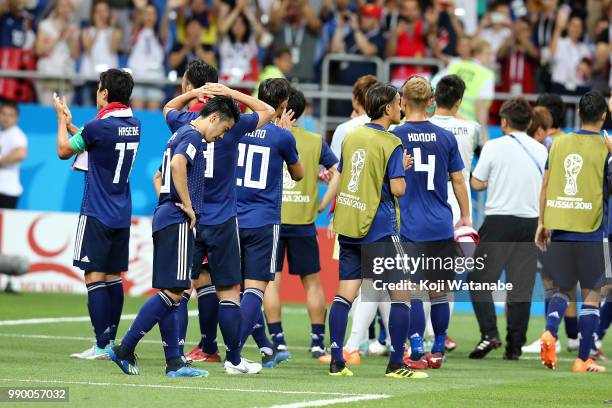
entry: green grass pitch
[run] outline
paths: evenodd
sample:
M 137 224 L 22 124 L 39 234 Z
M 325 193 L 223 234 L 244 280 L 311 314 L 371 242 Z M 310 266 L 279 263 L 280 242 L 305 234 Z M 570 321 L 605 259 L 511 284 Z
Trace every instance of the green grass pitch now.
M 92 335 L 89 321 L 68 322 L 56 321 L 11 325 L 8 320 L 86 316 L 86 297 L 77 295 L 41 294 L 24 294 L 15 295 L 0 294 L 0 387 L 69 387 L 70 406 L 113 407 L 199 406 L 216 408 L 229 407 L 288 407 L 295 408 L 327 405 L 361 407 L 533 407 L 604 407 L 606 400 L 612 400 L 612 373 L 596 374 L 573 374 L 570 369 L 574 356 L 564 351 L 560 356 L 560 367 L 553 372 L 541 366 L 537 355 L 529 355 L 521 361 L 502 361 L 502 350 L 497 350 L 481 361 L 468 360 L 467 355 L 479 338 L 475 317 L 468 314 L 454 314 L 449 333 L 458 343 L 458 349 L 450 354 L 442 370 L 429 370 L 430 378 L 422 380 L 387 379 L 383 375 L 387 359 L 383 357 L 364 357 L 361 365 L 352 367 L 355 376 L 351 378 L 336 378 L 327 376 L 327 367 L 312 359 L 307 352 L 310 325 L 303 305 L 285 305 L 283 325 L 293 358 L 274 369 L 265 369 L 257 376 L 227 376 L 219 364 L 201 363 L 196 366 L 209 370 L 209 378 L 192 379 L 164 377 L 164 363 L 158 329 L 154 328 L 137 350 L 142 371 L 141 376 L 126 376 L 110 361 L 72 361 L 67 355 L 90 347 Z M 190 349 L 199 338 L 197 318 L 191 316 L 186 350 Z M 543 318 L 532 318 L 528 340 L 537 339 L 543 325 Z M 143 298 L 126 298 L 125 314 L 134 314 L 143 302 Z M 245 357 L 258 361 L 258 354 L 251 340 L 245 349 Z M 130 321 L 123 321 L 119 330 L 121 336 L 126 330 Z M 14 406 L 43 406 L 39 404 L 19 403 Z M 501 316 L 498 324 L 503 333 L 504 323 Z M 610 340 L 603 348 L 612 352 Z M 190 310 L 196 310 L 196 301 L 191 301 Z M 0 407 L 11 405 L 0 402 Z

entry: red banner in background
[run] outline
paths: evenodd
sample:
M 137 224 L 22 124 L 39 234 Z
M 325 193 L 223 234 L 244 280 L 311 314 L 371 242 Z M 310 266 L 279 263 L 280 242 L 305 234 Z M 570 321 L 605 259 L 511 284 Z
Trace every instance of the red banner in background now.
M 11 279 L 16 290 L 46 292 L 86 293 L 82 270 L 72 266 L 75 235 L 78 221 L 78 214 L 74 213 L 44 212 L 4 210 L 0 212 L 0 254 L 17 255 L 27 258 L 31 264 L 29 274 Z M 130 238 L 130 254 L 129 269 L 124 275 L 124 287 L 127 294 L 135 296 L 149 294 L 154 291 L 151 287 L 153 248 L 150 217 L 133 217 Z M 327 300 L 332 300 L 338 285 L 338 262 L 332 260 L 333 240 L 328 239 L 326 229 L 318 230 L 322 271 L 321 276 Z M 291 302 L 305 302 L 305 296 L 299 277 L 288 275 L 285 267 L 281 291 L 281 300 Z M 4 287 L 7 279 L 6 275 L 0 275 L 0 288 Z

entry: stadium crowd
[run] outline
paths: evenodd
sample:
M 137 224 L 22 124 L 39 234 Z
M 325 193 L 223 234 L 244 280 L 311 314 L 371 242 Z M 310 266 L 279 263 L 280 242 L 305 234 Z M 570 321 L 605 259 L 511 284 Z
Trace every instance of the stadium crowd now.
M 5 0 L 0 3 L 0 70 L 36 70 L 43 74 L 70 76 L 78 73 L 91 78 L 93 82 L 69 84 L 64 94 L 78 104 L 91 105 L 95 102 L 95 79 L 100 72 L 116 67 L 129 68 L 137 82 L 180 78 L 189 62 L 197 58 L 219 68 L 220 78 L 237 82 L 279 76 L 304 83 L 319 82 L 321 73 L 321 62 L 327 53 L 343 53 L 368 56 L 389 57 L 436 58 L 448 64 L 481 56 L 478 61 L 495 72 L 495 91 L 517 93 L 553 92 L 565 95 L 580 95 L 589 89 L 608 90 L 612 83 L 610 73 L 612 1 L 608 0 L 595 1 L 523 0 L 516 1 L 412 0 L 256 0 Z M 51 94 L 58 89 L 58 81 L 37 81 L 34 87 L 28 80 L 0 79 L 0 98 L 20 102 L 52 103 Z M 133 98 L 134 108 L 159 109 L 172 95 L 159 85 L 136 86 Z M 359 76 L 375 73 L 373 64 L 341 62 L 331 66 L 333 84 L 352 85 Z M 414 73 L 433 75 L 428 67 L 396 65 L 391 72 L 392 83 L 400 85 Z M 487 98 L 492 99 L 493 84 L 487 87 Z

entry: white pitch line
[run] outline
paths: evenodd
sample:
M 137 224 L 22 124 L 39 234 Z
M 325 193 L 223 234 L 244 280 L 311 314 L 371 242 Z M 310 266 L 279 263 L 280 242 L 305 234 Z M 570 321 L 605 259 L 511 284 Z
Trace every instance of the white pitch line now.
M 286 404 L 271 406 L 267 408 L 298 408 L 317 407 L 338 404 L 343 404 L 347 403 L 360 401 L 380 399 L 389 398 L 389 395 L 358 395 L 356 396 L 340 398 L 320 400 L 308 401 Z
M 173 389 L 188 390 L 228 392 L 232 391 L 236 392 L 253 393 L 270 393 L 292 395 L 313 395 L 361 398 L 360 399 L 387 398 L 387 395 L 378 395 L 358 394 L 311 391 L 296 391 L 260 389 L 221 388 L 214 387 L 192 386 L 165 385 L 161 384 L 145 384 L 123 383 L 101 382 L 77 381 L 50 380 L 36 379 L 20 379 L 0 378 L 0 381 L 7 382 L 40 383 L 44 383 L 64 385 L 81 385 L 90 386 L 113 387 L 155 388 L 160 389 Z
M 6 320 L 0 320 L 0 326 L 32 325 L 39 324 L 69 323 L 90 322 L 90 316 L 76 316 L 74 317 L 62 317 L 40 318 Z M 287 308 L 282 311 L 283 314 L 306 314 L 305 309 L 291 308 Z M 136 314 L 126 314 L 121 317 L 122 320 L 133 320 L 136 318 Z M 198 311 L 192 310 L 187 313 L 191 317 L 198 316 Z

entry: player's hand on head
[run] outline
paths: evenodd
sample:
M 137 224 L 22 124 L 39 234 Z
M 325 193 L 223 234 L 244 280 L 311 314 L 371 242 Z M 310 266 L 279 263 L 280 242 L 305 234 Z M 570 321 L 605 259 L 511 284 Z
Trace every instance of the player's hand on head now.
M 233 90 L 223 84 L 217 83 L 207 83 L 202 87 L 198 89 L 202 89 L 205 94 L 210 97 L 219 96 L 230 96 Z
M 537 247 L 542 251 L 546 251 L 551 239 L 550 232 L 541 224 L 539 224 L 537 228 L 535 236 L 535 240 L 534 240 Z
M 294 111 L 292 110 L 285 110 L 281 116 L 281 118 L 277 121 L 277 125 L 280 127 L 290 130 L 294 125 L 296 121 L 296 120 L 293 119 L 294 115 Z
M 408 153 L 407 149 L 404 149 L 403 157 L 403 161 L 404 169 L 407 170 L 411 169 L 414 163 L 414 158 L 409 154 Z

